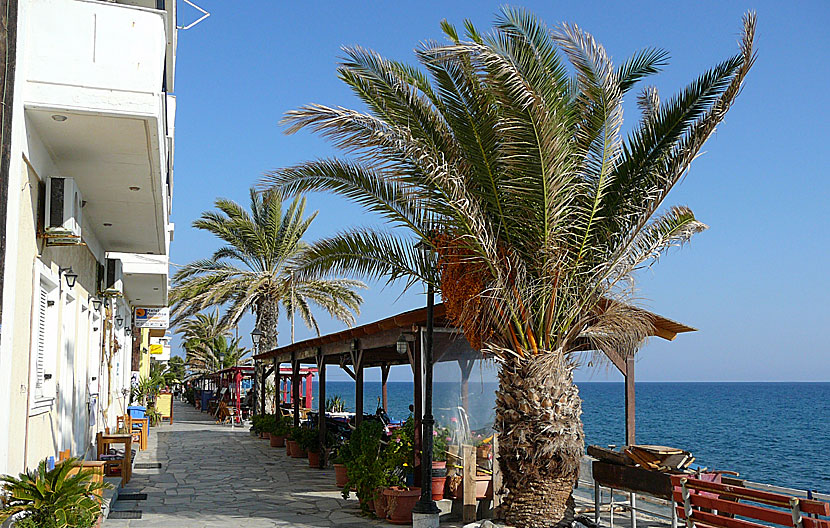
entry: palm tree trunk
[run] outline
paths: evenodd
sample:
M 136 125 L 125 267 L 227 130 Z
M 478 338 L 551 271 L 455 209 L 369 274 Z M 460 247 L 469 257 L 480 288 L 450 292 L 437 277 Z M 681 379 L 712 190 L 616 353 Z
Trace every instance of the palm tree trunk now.
M 584 447 L 584 437 L 581 419 L 581 403 L 572 373 L 574 366 L 558 352 L 522 359 L 507 360 L 502 366 L 499 373 L 500 384 L 496 399 L 496 429 L 500 432 L 498 461 L 503 473 L 505 518 L 508 524 L 520 528 L 562 527 L 571 525 L 574 514 L 572 491 L 577 481 L 580 461 Z
M 278 324 L 279 308 L 276 300 L 271 295 L 263 294 L 257 302 L 257 327 L 263 333 L 259 345 L 259 352 L 264 352 L 272 350 L 276 348 L 278 344 Z

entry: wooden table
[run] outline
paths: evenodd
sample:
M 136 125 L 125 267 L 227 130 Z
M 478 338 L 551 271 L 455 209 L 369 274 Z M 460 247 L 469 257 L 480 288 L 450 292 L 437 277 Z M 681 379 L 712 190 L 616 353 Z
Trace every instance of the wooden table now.
M 132 460 L 131 461 L 132 441 L 132 434 L 109 434 L 99 433 L 97 437 L 97 453 L 99 457 L 107 451 L 107 446 L 114 444 L 123 444 L 125 448 L 124 457 L 122 461 L 122 468 L 121 473 L 122 481 L 122 485 L 127 484 L 131 478 Z

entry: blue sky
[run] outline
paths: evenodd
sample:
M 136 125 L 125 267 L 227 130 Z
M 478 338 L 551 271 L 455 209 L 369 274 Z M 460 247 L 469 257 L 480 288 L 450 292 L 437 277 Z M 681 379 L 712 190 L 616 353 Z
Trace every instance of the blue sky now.
M 656 338 L 645 345 L 638 358 L 638 381 L 703 381 L 830 380 L 827 297 L 830 292 L 827 216 L 830 190 L 827 155 L 828 106 L 823 95 L 830 83 L 828 63 L 830 6 L 827 2 L 585 2 L 528 2 L 512 4 L 529 8 L 552 26 L 563 21 L 576 23 L 595 36 L 618 63 L 640 48 L 652 46 L 669 50 L 672 61 L 662 74 L 651 79 L 664 100 L 710 66 L 736 52 L 742 14 L 752 8 L 758 13 L 758 60 L 739 99 L 679 188 L 675 189 L 666 203 L 688 205 L 710 229 L 639 277 L 639 293 L 644 307 L 701 329 L 669 343 Z M 194 28 L 179 33 L 176 87 L 177 103 L 174 208 L 175 235 L 171 259 L 176 265 L 209 255 L 218 242 L 189 225 L 220 196 L 247 203 L 248 190 L 267 170 L 335 153 L 324 140 L 306 133 L 286 137 L 278 123 L 286 111 L 311 102 L 359 108 L 358 101 L 334 73 L 341 46 L 359 44 L 392 58 L 414 62 L 413 50 L 422 40 L 443 38 L 438 23 L 444 18 L 460 26 L 467 17 L 481 29 L 489 28 L 500 2 L 303 2 L 198 0 L 212 16 Z M 308 209 L 321 211 L 310 231 L 311 239 L 333 234 L 345 226 L 378 222 L 352 204 L 330 195 L 311 195 Z M 358 322 L 365 323 L 424 304 L 424 296 L 415 290 L 402 295 L 400 285 L 371 284 Z M 179 2 L 180 26 L 198 17 L 198 13 Z M 616 373 L 578 373 L 578 379 L 618 380 Z M 321 316 L 322 332 L 337 331 L 342 326 Z M 247 318 L 238 330 L 248 338 L 253 319 Z M 286 322 L 280 325 L 280 343 L 287 343 L 289 334 Z M 630 124 L 639 118 L 628 103 L 626 117 Z M 297 339 L 312 337 L 310 332 L 298 326 Z M 401 368 L 392 378 L 409 379 L 407 369 Z

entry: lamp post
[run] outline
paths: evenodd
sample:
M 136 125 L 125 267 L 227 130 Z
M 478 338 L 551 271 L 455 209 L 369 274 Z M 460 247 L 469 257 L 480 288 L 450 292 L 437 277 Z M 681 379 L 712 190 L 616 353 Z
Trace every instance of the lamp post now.
M 434 318 L 434 287 L 431 281 L 427 283 L 427 322 L 424 351 L 425 374 L 424 379 L 424 400 L 422 426 L 421 480 L 421 497 L 413 508 L 413 527 L 422 528 L 438 528 L 440 511 L 431 495 L 433 438 L 434 418 L 432 413 L 433 369 L 433 340 Z M 425 254 L 429 249 L 425 244 L 419 242 L 418 246 Z
M 264 408 L 265 392 L 264 387 L 260 388 L 260 383 L 255 362 L 254 379 L 254 397 L 253 401 L 254 411 L 255 412 L 257 402 L 262 398 L 261 414 L 264 414 Z M 256 326 L 251 333 L 251 336 L 254 349 L 254 355 L 257 355 L 259 350 L 259 345 L 263 336 L 263 332 Z

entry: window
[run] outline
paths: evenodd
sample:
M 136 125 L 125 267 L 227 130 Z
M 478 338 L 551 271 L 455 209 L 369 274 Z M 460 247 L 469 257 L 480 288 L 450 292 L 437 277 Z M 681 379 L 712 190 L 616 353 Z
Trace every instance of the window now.
M 57 318 L 58 280 L 48 268 L 38 261 L 35 280 L 34 296 L 31 361 L 30 398 L 30 415 L 37 414 L 50 410 L 55 398 L 56 382 L 55 376 L 57 368 L 56 353 Z

